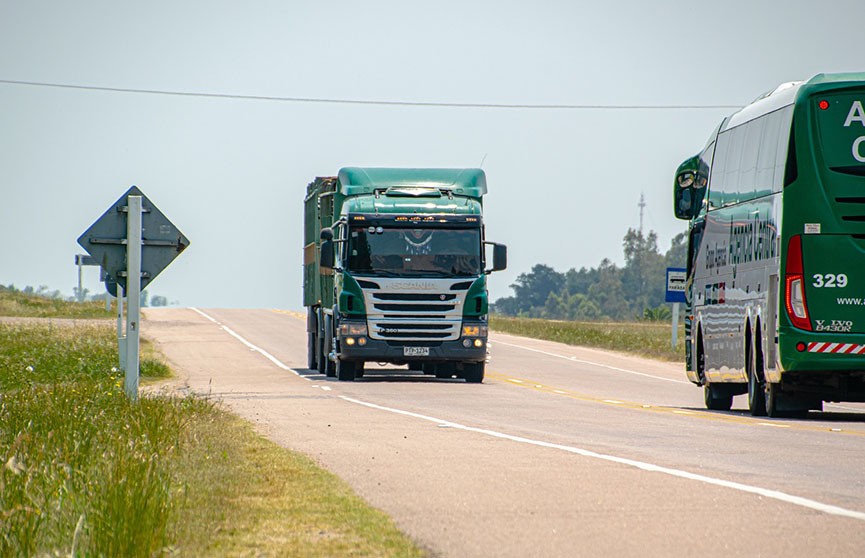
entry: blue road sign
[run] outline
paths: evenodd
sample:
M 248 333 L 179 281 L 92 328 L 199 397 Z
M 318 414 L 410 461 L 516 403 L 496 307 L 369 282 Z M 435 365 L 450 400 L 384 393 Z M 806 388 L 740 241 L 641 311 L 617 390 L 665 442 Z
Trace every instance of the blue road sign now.
M 666 287 L 665 302 L 678 303 L 686 303 L 686 268 L 666 268 Z

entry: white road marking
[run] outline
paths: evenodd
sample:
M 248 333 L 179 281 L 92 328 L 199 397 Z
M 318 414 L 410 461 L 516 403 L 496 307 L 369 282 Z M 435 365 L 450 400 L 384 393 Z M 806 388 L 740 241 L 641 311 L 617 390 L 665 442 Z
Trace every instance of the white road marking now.
M 310 381 L 310 379 L 302 375 L 297 371 L 281 362 L 275 357 L 263 349 L 251 343 L 235 332 L 212 317 L 195 307 L 189 308 L 212 322 L 220 326 L 220 328 L 235 338 L 251 350 L 259 353 L 269 360 L 278 367 L 284 370 L 289 371 L 305 380 Z
M 677 383 L 689 384 L 690 382 L 668 378 L 608 365 L 595 362 L 578 359 L 574 356 L 566 356 L 525 346 L 509 343 L 499 340 L 497 343 L 509 346 L 543 354 L 554 357 L 559 358 L 573 362 L 595 366 L 626 373 L 647 377 L 654 379 Z
M 617 404 L 623 404 L 623 402 L 622 401 L 607 399 L 601 400 L 606 403 Z
M 343 396 L 338 397 L 348 402 L 374 409 L 415 418 L 435 423 L 438 427 L 451 428 L 467 431 L 524 444 L 560 450 L 582 456 L 620 464 L 651 472 L 655 472 L 757 495 L 829 514 L 865 521 L 865 513 L 828 504 L 778 491 L 693 473 L 686 471 L 616 456 L 599 453 L 585 449 L 512 435 L 491 430 L 473 427 L 412 412 L 383 406 Z

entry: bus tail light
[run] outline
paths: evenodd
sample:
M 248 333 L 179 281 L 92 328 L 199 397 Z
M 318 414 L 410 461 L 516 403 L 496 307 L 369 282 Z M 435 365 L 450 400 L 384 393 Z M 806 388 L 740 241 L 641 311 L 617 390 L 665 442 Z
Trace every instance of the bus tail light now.
M 785 284 L 786 288 L 785 299 L 787 314 L 795 327 L 808 331 L 812 330 L 805 297 L 804 274 L 801 240 L 801 235 L 795 235 L 790 238 L 788 245 L 785 275 Z

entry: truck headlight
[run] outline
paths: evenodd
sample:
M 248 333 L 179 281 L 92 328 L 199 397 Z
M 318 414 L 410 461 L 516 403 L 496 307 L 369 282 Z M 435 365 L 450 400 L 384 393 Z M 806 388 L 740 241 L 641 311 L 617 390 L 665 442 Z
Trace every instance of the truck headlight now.
M 485 325 L 481 325 L 476 324 L 472 325 L 463 325 L 462 330 L 462 337 L 487 337 L 488 333 L 488 327 Z
M 339 332 L 341 337 L 350 336 L 367 336 L 367 327 L 365 323 L 353 323 L 349 322 L 347 323 L 341 323 L 340 325 Z

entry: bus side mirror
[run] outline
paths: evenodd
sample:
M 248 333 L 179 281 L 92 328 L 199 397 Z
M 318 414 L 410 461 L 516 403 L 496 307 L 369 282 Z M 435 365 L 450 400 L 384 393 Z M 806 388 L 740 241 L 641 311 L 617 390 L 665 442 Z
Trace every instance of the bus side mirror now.
M 329 227 L 321 230 L 320 236 L 321 240 L 319 263 L 320 270 L 323 272 L 332 269 L 334 264 L 334 253 L 333 232 Z
M 693 215 L 693 188 L 689 187 L 682 187 L 679 185 L 677 179 L 677 183 L 674 189 L 674 212 L 677 219 L 691 219 Z
M 507 265 L 507 248 L 504 244 L 492 243 L 493 249 L 493 257 L 492 268 L 488 271 L 498 271 L 506 269 Z

